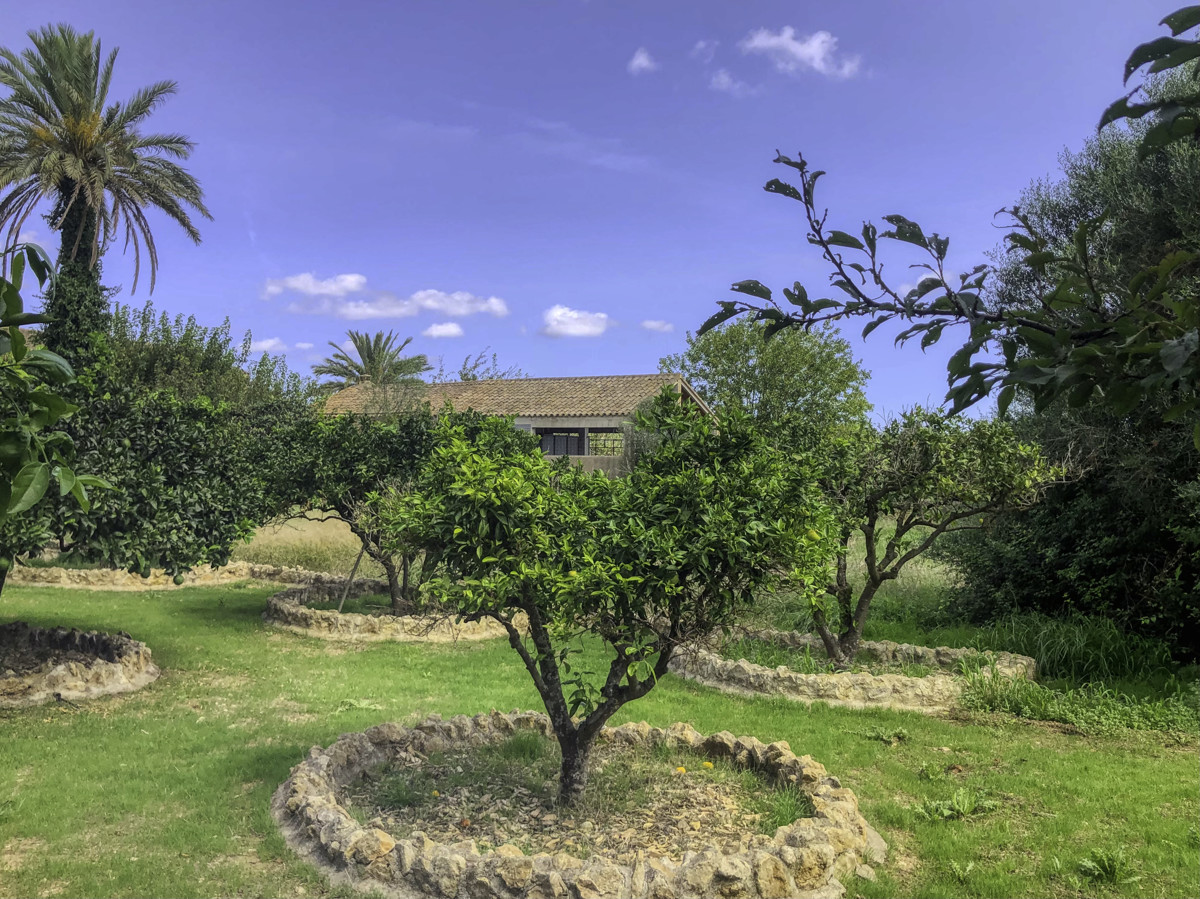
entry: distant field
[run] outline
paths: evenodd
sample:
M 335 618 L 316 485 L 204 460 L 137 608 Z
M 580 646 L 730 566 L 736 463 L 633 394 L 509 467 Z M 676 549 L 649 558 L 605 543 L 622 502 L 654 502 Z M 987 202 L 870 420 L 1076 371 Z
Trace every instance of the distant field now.
M 280 565 L 344 576 L 349 574 L 362 546 L 347 525 L 338 520 L 293 519 L 277 525 L 267 525 L 259 529 L 251 542 L 235 547 L 232 558 L 236 561 Z M 363 557 L 358 574 L 365 577 L 384 577 L 383 569 L 367 557 Z

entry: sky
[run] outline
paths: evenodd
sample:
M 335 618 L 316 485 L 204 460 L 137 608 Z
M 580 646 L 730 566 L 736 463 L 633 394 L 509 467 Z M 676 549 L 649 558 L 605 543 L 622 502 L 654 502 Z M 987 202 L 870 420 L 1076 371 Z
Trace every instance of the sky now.
M 982 262 L 1004 233 L 995 214 L 1033 180 L 1053 177 L 1062 151 L 1081 147 L 1106 105 L 1122 93 L 1122 63 L 1136 44 L 1166 32 L 1156 24 L 1182 0 L 945 0 L 809 2 L 805 0 L 430 0 L 163 3 L 159 0 L 40 0 L 35 4 L 0 3 L 0 46 L 24 50 L 27 30 L 64 21 L 120 49 L 111 96 L 123 98 L 145 84 L 173 78 L 179 91 L 152 116 L 153 130 L 186 133 L 197 145 L 187 167 L 200 180 L 213 221 L 202 222 L 199 247 L 161 213 L 149 216 L 160 254 L 155 307 L 253 334 L 256 348 L 285 353 L 292 368 L 305 372 L 350 330 L 393 330 L 450 371 L 484 348 L 533 377 L 651 373 L 728 297 L 731 282 L 754 278 L 778 291 L 799 280 L 813 297 L 827 295 L 828 269 L 806 240 L 800 204 L 762 191 L 763 183 L 792 171 L 772 162 L 778 150 L 828 171 L 819 188 L 831 226 L 858 233 L 863 220 L 898 212 L 951 239 L 950 267 L 963 272 Z M 929 351 L 894 347 L 886 328 L 860 339 L 861 322 L 843 327 L 855 356 L 872 375 L 866 392 L 881 416 L 942 399 L 953 333 Z M 132 294 L 133 264 L 117 244 L 104 257 L 104 283 L 121 288 L 117 300 L 139 306 L 147 300 L 148 278 Z M 914 283 L 911 254 L 888 257 L 896 284 Z M 56 248 L 49 226 L 38 223 L 28 236 Z

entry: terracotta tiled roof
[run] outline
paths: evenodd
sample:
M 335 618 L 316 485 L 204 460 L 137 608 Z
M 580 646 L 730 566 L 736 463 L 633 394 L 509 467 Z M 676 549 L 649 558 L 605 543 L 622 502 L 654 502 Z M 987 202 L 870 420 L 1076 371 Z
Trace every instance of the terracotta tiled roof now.
M 487 414 L 523 416 L 630 416 L 638 405 L 659 393 L 664 385 L 673 386 L 687 397 L 704 406 L 690 386 L 677 374 L 649 374 L 581 377 L 503 379 L 442 383 L 418 388 L 419 393 L 407 395 L 429 402 L 435 412 L 448 401 L 459 412 L 470 409 Z M 327 414 L 358 413 L 370 414 L 389 404 L 371 384 L 361 384 L 339 391 L 327 400 L 325 410 Z

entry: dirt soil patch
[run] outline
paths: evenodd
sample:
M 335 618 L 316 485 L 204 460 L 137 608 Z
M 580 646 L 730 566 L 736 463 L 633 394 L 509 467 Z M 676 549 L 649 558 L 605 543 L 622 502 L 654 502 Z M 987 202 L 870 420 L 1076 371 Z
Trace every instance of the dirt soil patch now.
M 594 748 L 585 797 L 573 808 L 558 807 L 555 800 L 560 755 L 556 742 L 529 732 L 496 744 L 437 753 L 426 759 L 415 757 L 369 773 L 349 793 L 359 820 L 401 839 L 419 831 L 444 844 L 472 838 L 482 852 L 509 843 L 527 854 L 567 852 L 578 858 L 601 857 L 619 864 L 633 864 L 637 859 L 658 856 L 681 858 L 685 852 L 715 849 L 730 853 L 768 846 L 777 827 L 814 813 L 807 796 L 794 789 L 772 787 L 757 773 L 687 751 L 602 744 Z
M 0 672 L 9 677 L 21 677 L 46 672 L 58 665 L 73 662 L 88 665 L 95 661 L 95 655 L 74 650 L 43 646 L 31 646 L 0 639 Z

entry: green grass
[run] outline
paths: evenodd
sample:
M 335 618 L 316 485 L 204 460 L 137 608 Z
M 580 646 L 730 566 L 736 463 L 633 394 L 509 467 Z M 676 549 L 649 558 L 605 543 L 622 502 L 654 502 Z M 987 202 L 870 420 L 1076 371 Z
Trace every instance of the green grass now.
M 414 721 L 434 711 L 447 715 L 540 706 L 527 675 L 503 640 L 446 645 L 326 643 L 266 628 L 260 617 L 269 591 L 257 586 L 129 593 L 10 587 L 0 597 L 0 619 L 130 632 L 150 645 L 165 677 L 142 692 L 81 705 L 0 711 L 0 896 L 344 896 L 286 850 L 267 812 L 270 795 L 311 747 L 383 721 Z M 703 732 L 723 731 L 789 741 L 795 752 L 812 754 L 858 796 L 863 813 L 893 846 L 877 882 L 851 881 L 847 887 L 865 897 L 1088 896 L 1184 897 L 1200 894 L 1196 741 L 1145 730 L 1088 736 L 999 714 L 965 714 L 953 720 L 882 710 L 860 711 L 733 697 L 669 676 L 647 697 L 629 706 L 616 721 L 645 719 L 658 726 L 686 720 Z M 927 802 L 951 802 L 960 788 L 1001 803 L 989 812 L 954 820 L 930 820 L 916 809 Z M 1127 859 L 1121 882 L 1110 883 L 1081 874 L 1083 861 L 1124 846 Z M 867 735 L 873 730 L 907 735 L 892 743 Z

